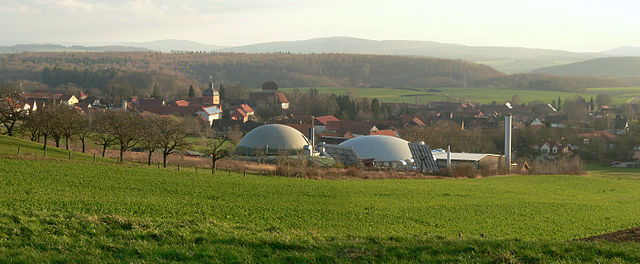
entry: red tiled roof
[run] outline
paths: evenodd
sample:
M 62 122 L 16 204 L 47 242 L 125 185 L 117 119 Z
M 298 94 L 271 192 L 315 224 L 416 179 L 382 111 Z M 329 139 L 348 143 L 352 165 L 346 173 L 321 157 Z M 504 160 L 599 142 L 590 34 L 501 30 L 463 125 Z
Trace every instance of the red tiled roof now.
M 328 115 L 324 116 L 320 116 L 315 118 L 316 120 L 317 121 L 326 126 L 329 121 L 340 121 L 339 119 L 332 115 Z
M 174 102 L 176 103 L 175 104 L 180 107 L 186 107 L 190 105 L 190 103 L 188 101 L 184 100 L 178 100 Z
M 241 107 L 243 111 L 244 109 L 244 112 L 248 113 L 246 114 L 251 113 L 255 111 L 248 105 L 246 104 L 241 104 L 240 107 L 240 109 Z
M 371 130 L 370 135 L 382 135 L 398 137 L 393 129 L 386 129 L 384 130 L 372 131 Z
M 289 103 L 287 99 L 283 93 L 281 92 L 277 92 L 276 94 L 275 92 L 278 101 L 281 103 Z

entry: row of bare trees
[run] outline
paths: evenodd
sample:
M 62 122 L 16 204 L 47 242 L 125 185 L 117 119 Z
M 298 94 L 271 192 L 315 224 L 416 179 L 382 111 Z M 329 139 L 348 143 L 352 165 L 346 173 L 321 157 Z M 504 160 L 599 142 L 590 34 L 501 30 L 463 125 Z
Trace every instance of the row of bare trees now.
M 153 116 L 144 118 L 138 114 L 122 110 L 90 110 L 85 113 L 79 112 L 65 105 L 53 105 L 43 107 L 26 115 L 24 122 L 21 127 L 21 131 L 33 141 L 44 140 L 43 150 L 46 149 L 49 138 L 54 139 L 56 147 L 60 147 L 60 141 L 64 139 L 66 149 L 69 149 L 69 139 L 76 136 L 82 144 L 82 152 L 86 152 L 86 144 L 88 139 L 93 139 L 96 145 L 101 147 L 101 153 L 104 158 L 107 149 L 113 146 L 117 146 L 119 150 L 119 161 L 123 162 L 124 153 L 135 147 L 143 148 L 149 152 L 148 164 L 151 164 L 151 154 L 156 151 L 161 151 L 163 156 L 163 166 L 167 166 L 167 156 L 178 151 L 182 151 L 188 147 L 186 139 L 187 135 L 186 130 L 182 123 L 174 118 Z
M 0 89 L 0 123 L 4 126 L 0 131 L 10 136 L 21 134 L 36 142 L 43 142 L 43 151 L 47 150 L 49 140 L 53 140 L 56 147 L 60 147 L 61 140 L 64 140 L 65 149 L 69 150 L 71 138 L 75 137 L 82 143 L 82 153 L 86 152 L 88 142 L 92 142 L 101 148 L 102 157 L 105 157 L 106 152 L 110 147 L 117 146 L 119 150 L 119 160 L 122 164 L 124 154 L 133 148 L 141 148 L 148 152 L 147 164 L 151 165 L 151 157 L 154 152 L 161 152 L 163 159 L 163 166 L 167 167 L 167 157 L 174 153 L 186 150 L 189 145 L 187 141 L 188 129 L 186 123 L 175 117 L 169 117 L 151 116 L 143 117 L 139 114 L 124 110 L 89 109 L 83 113 L 69 106 L 60 104 L 43 104 L 35 111 L 24 109 L 20 95 L 20 91 L 3 85 Z M 215 136 L 207 141 L 206 152 L 212 159 L 212 165 L 214 169 L 216 161 L 230 154 L 232 149 L 231 140 L 224 136 Z

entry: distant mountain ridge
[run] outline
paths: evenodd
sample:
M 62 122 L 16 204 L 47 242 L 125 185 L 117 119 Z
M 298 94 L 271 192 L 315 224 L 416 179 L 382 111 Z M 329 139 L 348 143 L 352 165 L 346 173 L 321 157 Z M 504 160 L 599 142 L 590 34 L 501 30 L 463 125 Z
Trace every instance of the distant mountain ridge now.
M 394 40 L 384 40 L 380 41 L 347 37 L 330 37 L 305 40 L 262 43 L 244 46 L 239 46 L 222 49 L 219 51 L 250 53 L 288 52 L 293 53 L 346 53 L 413 56 L 433 57 L 451 59 L 461 59 L 486 64 L 504 72 L 526 72 L 539 67 L 574 62 L 606 56 L 598 53 L 580 53 L 557 50 L 512 47 L 469 46 L 428 41 Z
M 33 52 L 101 52 L 111 51 L 118 52 L 130 52 L 149 51 L 148 49 L 136 47 L 121 46 L 117 45 L 99 46 L 89 46 L 75 45 L 67 46 L 56 44 L 18 44 L 16 45 L 0 47 L 0 53 L 10 53 Z
M 167 52 L 182 51 L 207 51 L 207 52 L 220 50 L 221 49 L 226 48 L 226 46 L 203 44 L 198 42 L 186 40 L 168 39 L 163 40 L 159 40 L 146 42 L 134 42 L 120 43 L 120 45 L 127 46 L 142 48 L 155 51 Z
M 601 53 L 614 56 L 640 56 L 640 47 L 626 46 L 622 47 L 621 47 L 601 52 Z

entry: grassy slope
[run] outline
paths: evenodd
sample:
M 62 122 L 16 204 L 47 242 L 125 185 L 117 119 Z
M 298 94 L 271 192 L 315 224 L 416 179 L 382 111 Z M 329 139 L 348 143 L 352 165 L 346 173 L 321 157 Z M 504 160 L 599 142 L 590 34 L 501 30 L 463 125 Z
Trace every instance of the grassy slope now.
M 274 177 L 249 177 L 202 174 L 149 168 L 135 168 L 77 162 L 18 160 L 0 158 L 0 262 L 45 260 L 78 261 L 106 260 L 117 261 L 144 260 L 153 262 L 182 260 L 238 262 L 267 261 L 390 261 L 394 260 L 451 261 L 471 260 L 483 262 L 496 260 L 547 261 L 562 259 L 569 261 L 632 260 L 640 258 L 640 246 L 633 244 L 562 242 L 576 238 L 639 225 L 640 221 L 637 217 L 640 181 L 635 173 L 593 177 L 606 173 L 601 171 L 589 176 L 542 176 L 455 180 L 404 180 L 320 181 Z M 0 150 L 12 149 L 11 141 L 1 136 Z
M 538 100 L 549 103 L 559 97 L 563 99 L 572 98 L 578 95 L 583 97 L 589 100 L 590 97 L 596 98 L 597 94 L 602 93 L 609 94 L 612 98 L 615 106 L 633 99 L 640 93 L 640 87 L 620 87 L 590 88 L 583 92 L 536 91 L 532 90 L 503 89 L 489 88 L 463 88 L 459 87 L 435 88 L 443 92 L 429 92 L 427 88 L 413 88 L 409 89 L 389 88 L 353 88 L 331 87 L 316 87 L 320 93 L 349 94 L 359 97 L 376 97 L 385 102 L 396 102 L 415 103 L 415 95 L 419 93 L 419 103 L 425 104 L 431 101 L 456 101 L 460 99 L 468 100 L 473 102 L 488 103 L 495 101 L 500 103 L 510 101 L 513 95 L 517 94 L 520 98 L 522 102 L 529 102 L 534 100 Z M 304 93 L 312 87 L 303 87 L 301 88 L 280 88 L 285 92 L 293 92 L 297 90 Z

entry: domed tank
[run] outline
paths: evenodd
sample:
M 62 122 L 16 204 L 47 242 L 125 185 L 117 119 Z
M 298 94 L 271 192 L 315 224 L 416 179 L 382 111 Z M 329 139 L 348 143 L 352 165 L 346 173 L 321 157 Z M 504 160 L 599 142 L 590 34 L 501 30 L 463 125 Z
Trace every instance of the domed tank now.
M 266 124 L 252 130 L 244 136 L 238 145 L 238 149 L 246 155 L 254 155 L 256 150 L 263 150 L 267 154 L 291 153 L 303 150 L 304 146 L 309 144 L 309 140 L 301 133 L 297 130 L 287 125 L 275 124 Z
M 384 163 L 401 163 L 401 162 L 412 158 L 411 152 L 408 146 L 409 141 L 396 137 L 380 135 L 370 135 L 368 136 L 361 136 L 350 139 L 343 142 L 338 145 L 352 147 L 358 155 L 360 159 L 369 159 L 373 158 L 375 162 L 379 164 Z

